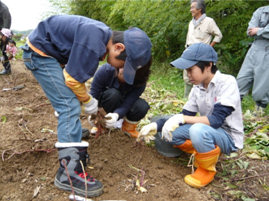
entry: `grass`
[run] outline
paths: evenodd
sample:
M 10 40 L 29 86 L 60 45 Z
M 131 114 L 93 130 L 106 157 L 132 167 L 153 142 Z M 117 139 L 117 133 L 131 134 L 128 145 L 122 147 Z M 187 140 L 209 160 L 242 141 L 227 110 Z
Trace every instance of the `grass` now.
M 152 66 L 152 70 L 149 81 L 153 81 L 156 85 L 156 86 L 166 90 L 169 91 L 174 92 L 177 96 L 177 97 L 182 99 L 183 98 L 184 90 L 184 83 L 182 77 L 182 71 L 173 67 L 168 63 L 157 63 L 159 64 L 154 63 Z
M 25 44 L 25 41 L 16 41 L 17 53 L 15 57 L 15 58 L 20 60 L 21 58 L 22 60 L 22 54 L 23 52 L 21 48 L 19 48 Z

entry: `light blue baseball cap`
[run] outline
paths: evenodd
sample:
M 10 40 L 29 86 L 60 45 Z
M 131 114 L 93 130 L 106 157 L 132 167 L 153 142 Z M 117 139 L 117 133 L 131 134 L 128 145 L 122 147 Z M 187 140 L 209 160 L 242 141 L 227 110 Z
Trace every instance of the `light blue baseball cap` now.
M 133 84 L 135 76 L 137 70 L 142 67 L 148 63 L 151 57 L 151 49 L 152 45 L 150 40 L 146 33 L 140 29 L 136 27 L 134 27 L 124 31 L 124 43 L 126 50 L 127 57 L 126 58 L 124 66 L 124 71 L 123 73 L 125 82 L 129 84 Z
M 186 49 L 185 49 L 180 58 L 177 59 L 171 62 L 170 65 L 180 69 L 187 69 L 193 66 L 199 62 L 202 61 L 204 61 L 216 63 L 218 59 L 218 57 L 216 51 L 215 52 L 214 48 L 207 44 L 203 43 L 197 43 L 193 44 Z

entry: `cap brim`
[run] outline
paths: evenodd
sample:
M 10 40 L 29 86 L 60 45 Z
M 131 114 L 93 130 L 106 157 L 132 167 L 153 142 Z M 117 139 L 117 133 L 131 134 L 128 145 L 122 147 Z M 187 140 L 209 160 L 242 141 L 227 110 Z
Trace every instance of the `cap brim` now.
M 123 73 L 125 82 L 130 85 L 132 85 L 133 84 L 136 72 L 129 61 L 128 60 L 128 56 L 125 61 Z
M 183 58 L 179 58 L 175 60 L 170 63 L 170 65 L 171 65 L 177 68 L 182 69 L 187 69 L 193 66 L 197 63 L 197 61 L 189 60 L 187 60 Z

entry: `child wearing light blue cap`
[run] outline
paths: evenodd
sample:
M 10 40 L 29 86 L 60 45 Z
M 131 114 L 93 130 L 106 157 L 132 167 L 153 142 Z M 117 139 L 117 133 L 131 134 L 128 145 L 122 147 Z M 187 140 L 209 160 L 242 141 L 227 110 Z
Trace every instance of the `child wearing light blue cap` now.
M 162 118 L 150 124 L 143 127 L 140 132 L 140 135 L 147 135 L 153 131 L 157 131 L 161 132 L 162 138 L 175 147 L 180 149 L 188 153 L 194 154 L 196 170 L 194 173 L 187 175 L 184 179 L 186 183 L 193 187 L 199 188 L 207 185 L 213 180 L 216 173 L 216 164 L 221 152 L 229 155 L 230 153 L 243 148 L 243 140 L 244 134 L 240 98 L 239 92 L 235 78 L 231 75 L 223 74 L 217 69 L 216 64 L 218 57 L 214 49 L 209 45 L 202 43 L 196 43 L 187 48 L 180 57 L 171 63 L 172 66 L 181 69 L 186 69 L 189 79 L 194 85 L 190 93 L 187 103 L 184 105 L 182 113 L 174 115 L 168 119 Z M 199 112 L 199 116 L 195 115 Z

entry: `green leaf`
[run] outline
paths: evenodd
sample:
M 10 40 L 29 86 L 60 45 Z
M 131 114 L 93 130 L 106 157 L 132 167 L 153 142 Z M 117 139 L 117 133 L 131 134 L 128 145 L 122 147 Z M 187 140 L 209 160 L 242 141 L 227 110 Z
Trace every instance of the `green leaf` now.
M 229 188 L 230 189 L 236 189 L 238 187 L 235 185 L 230 183 L 226 183 L 226 184 Z
M 252 154 L 247 154 L 248 157 L 252 159 L 261 159 L 261 157 L 256 153 L 250 153 Z
M 253 199 L 248 197 L 243 196 L 240 198 L 244 201 L 255 201 L 257 199 Z
M 6 123 L 7 119 L 7 117 L 5 116 L 1 116 L 1 121 L 2 123 Z

